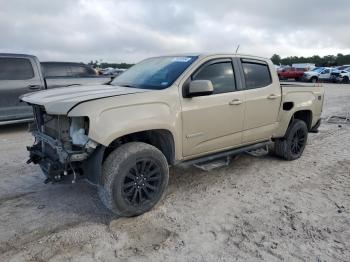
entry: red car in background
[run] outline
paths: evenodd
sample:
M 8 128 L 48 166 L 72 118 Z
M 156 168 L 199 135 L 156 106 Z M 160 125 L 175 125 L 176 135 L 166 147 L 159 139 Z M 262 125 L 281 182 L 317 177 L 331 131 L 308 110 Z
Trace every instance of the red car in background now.
M 281 69 L 283 70 L 276 72 L 278 73 L 279 79 L 296 79 L 294 80 L 299 81 L 302 79 L 303 75 L 306 70 L 305 68 L 295 68 L 291 67 L 293 68 Z

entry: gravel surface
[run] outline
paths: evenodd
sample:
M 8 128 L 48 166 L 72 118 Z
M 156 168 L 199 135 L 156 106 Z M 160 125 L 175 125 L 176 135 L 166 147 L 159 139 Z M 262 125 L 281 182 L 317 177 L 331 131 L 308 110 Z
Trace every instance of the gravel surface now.
M 153 210 L 139 217 L 126 219 L 115 218 L 101 205 L 94 187 L 83 181 L 76 184 L 43 184 L 44 177 L 37 166 L 26 164 L 27 156 L 25 146 L 33 142 L 24 125 L 0 127 L 0 261 L 7 261 L 202 261 L 350 261 L 350 125 L 329 124 L 324 121 L 318 134 L 310 134 L 308 144 L 303 155 L 299 160 L 288 162 L 271 156 L 255 157 L 244 155 L 235 158 L 229 166 L 208 172 L 193 168 L 171 168 L 169 185 L 164 198 Z M 350 116 L 350 85 L 327 85 L 323 119 L 333 115 Z

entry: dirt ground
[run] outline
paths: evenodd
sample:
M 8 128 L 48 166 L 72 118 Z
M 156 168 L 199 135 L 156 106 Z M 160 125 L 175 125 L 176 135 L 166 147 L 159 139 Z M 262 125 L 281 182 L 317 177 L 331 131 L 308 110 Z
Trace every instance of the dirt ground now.
M 350 261 L 350 125 L 329 124 L 324 121 L 318 134 L 310 134 L 308 144 L 303 156 L 298 160 L 290 162 L 280 160 L 272 156 L 254 157 L 246 155 L 239 156 L 226 167 L 207 172 L 194 168 L 183 169 L 177 168 L 171 169 L 170 182 L 164 198 L 153 210 L 137 218 L 119 219 L 112 216 L 100 203 L 94 187 L 83 181 L 73 185 L 43 184 L 44 178 L 37 166 L 25 164 L 28 156 L 24 146 L 32 144 L 32 139 L 25 126 L 0 127 L 0 261 L 175 261 Z M 333 115 L 350 115 L 350 85 L 327 85 L 323 119 Z

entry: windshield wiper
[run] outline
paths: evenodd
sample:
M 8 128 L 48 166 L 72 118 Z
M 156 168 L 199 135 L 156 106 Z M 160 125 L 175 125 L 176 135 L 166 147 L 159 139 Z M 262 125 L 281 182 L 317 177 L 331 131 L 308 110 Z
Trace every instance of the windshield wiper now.
M 117 86 L 126 87 L 133 88 L 137 88 L 137 87 L 132 85 L 126 84 L 120 84 L 122 85 L 116 84 Z

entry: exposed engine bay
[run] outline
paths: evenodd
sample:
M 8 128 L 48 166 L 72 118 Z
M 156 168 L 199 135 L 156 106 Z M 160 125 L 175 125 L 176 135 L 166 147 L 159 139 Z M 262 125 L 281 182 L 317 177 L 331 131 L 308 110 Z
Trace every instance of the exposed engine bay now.
M 35 139 L 34 145 L 27 148 L 30 153 L 30 158 L 27 163 L 32 162 L 40 166 L 47 178 L 45 182 L 56 182 L 68 178 L 74 183 L 78 175 L 83 175 L 82 161 L 86 160 L 94 151 L 99 144 L 88 138 L 89 122 L 88 117 L 69 117 L 62 115 L 50 115 L 46 114 L 45 110 L 42 106 L 33 105 L 34 116 L 35 120 L 31 127 L 31 131 Z

